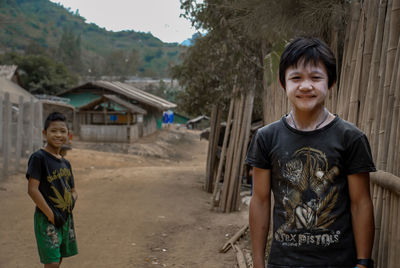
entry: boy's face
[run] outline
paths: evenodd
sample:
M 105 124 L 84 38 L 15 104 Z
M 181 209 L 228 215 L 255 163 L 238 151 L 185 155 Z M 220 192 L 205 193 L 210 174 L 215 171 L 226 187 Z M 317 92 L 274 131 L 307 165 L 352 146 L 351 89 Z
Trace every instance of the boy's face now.
M 316 66 L 311 62 L 304 66 L 304 60 L 300 60 L 296 66 L 292 66 L 287 69 L 285 73 L 286 91 L 287 96 L 294 109 L 305 112 L 309 112 L 316 111 L 323 107 L 325 99 L 329 91 L 328 84 L 328 76 L 327 71 L 323 63 L 319 61 Z
M 62 121 L 54 121 L 49 124 L 47 130 L 43 130 L 43 134 L 46 138 L 47 142 L 47 145 L 55 149 L 59 149 L 65 143 L 66 143 L 68 136 L 68 129 L 66 123 Z

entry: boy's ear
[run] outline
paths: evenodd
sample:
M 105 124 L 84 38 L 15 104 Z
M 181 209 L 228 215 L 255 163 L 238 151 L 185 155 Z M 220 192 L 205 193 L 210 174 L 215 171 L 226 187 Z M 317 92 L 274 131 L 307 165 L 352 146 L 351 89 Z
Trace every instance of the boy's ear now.
M 46 130 L 42 130 L 42 133 L 45 137 L 47 133 Z
M 279 80 L 279 83 L 282 89 L 286 92 L 286 88 L 285 88 L 280 80 L 281 79 L 277 79 Z
M 330 90 L 336 85 L 336 81 L 335 81 L 328 90 Z

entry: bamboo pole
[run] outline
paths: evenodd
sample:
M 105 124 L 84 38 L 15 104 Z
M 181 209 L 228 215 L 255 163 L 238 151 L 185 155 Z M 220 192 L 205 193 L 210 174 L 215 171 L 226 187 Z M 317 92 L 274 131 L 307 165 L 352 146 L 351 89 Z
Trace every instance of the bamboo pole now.
M 347 89 L 350 91 L 350 98 L 348 115 L 347 119 L 357 125 L 358 123 L 359 102 L 361 73 L 362 69 L 364 48 L 364 30 L 365 12 L 365 8 L 362 8 L 360 17 L 360 21 L 358 24 L 357 35 L 354 49 L 353 54 L 352 65 L 354 65 L 354 75 L 351 76 L 352 79 L 351 84 L 351 88 Z
M 348 117 L 349 104 L 348 100 L 350 99 L 350 92 L 351 80 L 353 76 L 354 72 L 354 64 L 352 64 L 356 39 L 354 38 L 349 38 L 348 48 L 347 55 L 344 62 L 344 72 L 342 72 L 343 77 L 343 81 L 340 85 L 341 98 L 341 102 L 339 106 L 339 114 L 343 117 L 341 118 L 347 119 Z M 356 36 L 357 32 L 360 15 L 360 3 L 357 1 L 351 1 L 351 20 L 349 33 L 349 37 Z
M 389 93 L 390 102 L 389 106 L 392 106 L 392 112 L 389 113 L 388 122 L 389 129 L 387 129 L 388 134 L 389 132 L 388 143 L 390 145 L 388 149 L 387 162 L 387 171 L 391 172 L 397 175 L 399 175 L 395 173 L 395 167 L 398 163 L 394 161 L 395 159 L 395 152 L 400 149 L 400 148 L 396 146 L 396 140 L 399 139 L 397 130 L 398 122 L 397 118 L 400 116 L 399 109 L 400 111 L 400 70 L 399 66 L 400 62 L 400 39 L 399 37 L 398 46 L 393 72 L 391 85 L 391 89 Z
M 384 78 L 383 95 L 383 99 L 379 128 L 379 140 L 378 155 L 377 160 L 380 165 L 380 169 L 386 170 L 387 160 L 388 142 L 389 131 L 387 127 L 388 123 L 387 120 L 391 119 L 390 115 L 392 111 L 393 102 L 388 100 L 390 100 L 390 93 L 392 77 L 392 72 L 394 63 L 396 56 L 397 47 L 400 33 L 400 0 L 393 0 L 391 7 L 392 7 L 388 13 L 388 17 L 390 14 L 389 32 L 387 52 L 386 59 L 386 70 Z
M 375 247 L 373 249 L 373 259 L 378 260 L 379 247 L 378 247 L 380 239 L 382 229 L 381 228 L 382 208 L 383 199 L 382 196 L 383 192 L 383 188 L 377 186 L 376 201 L 374 204 L 375 225 L 375 230 L 374 243 Z
M 381 223 L 381 234 L 379 242 L 379 248 L 378 267 L 387 267 L 386 260 L 387 262 L 387 256 L 388 248 L 387 244 L 388 238 L 388 227 L 389 209 L 389 194 L 390 194 L 389 190 L 385 189 L 384 188 L 383 195 L 382 218 L 380 219 Z
M 239 246 L 235 245 L 233 245 L 234 248 L 236 252 L 236 256 L 238 264 L 238 267 L 241 268 L 247 268 L 247 267 L 244 254 L 243 253 Z
M 394 259 L 396 252 L 394 251 L 395 247 L 394 240 L 396 234 L 395 231 L 395 227 L 398 223 L 394 221 L 397 219 L 397 215 L 398 211 L 395 210 L 396 204 L 395 194 L 391 194 L 390 197 L 390 211 L 389 226 L 388 235 L 389 239 L 388 244 L 388 261 L 387 263 L 388 267 L 393 267 L 395 266 Z
M 387 0 L 381 0 L 379 5 L 377 25 L 375 33 L 374 41 L 374 45 L 372 53 L 371 65 L 368 77 L 368 83 L 366 95 L 366 101 L 367 105 L 364 106 L 363 114 L 364 116 L 361 127 L 365 132 L 372 142 L 372 126 L 375 119 L 375 113 L 377 102 L 378 87 L 379 81 L 379 70 L 384 31 L 386 10 L 387 6 Z M 372 143 L 371 148 L 375 149 Z
M 363 116 L 362 113 L 364 109 L 366 101 L 367 88 L 368 84 L 368 75 L 371 68 L 371 63 L 374 45 L 374 39 L 376 31 L 378 18 L 378 13 L 379 1 L 373 0 L 366 1 L 367 6 L 366 9 L 365 28 L 364 48 L 363 57 L 363 61 L 361 73 L 360 88 L 360 119 L 359 117 L 360 127 L 362 124 L 362 120 Z
M 379 140 L 380 128 L 379 129 L 380 124 L 379 122 L 381 110 L 382 110 L 383 96 L 384 79 L 386 68 L 386 55 L 388 44 L 389 36 L 390 16 L 388 11 L 385 18 L 385 23 L 383 35 L 382 50 L 380 60 L 378 76 L 379 78 L 379 82 L 376 90 L 378 90 L 377 98 L 375 100 L 377 105 L 374 110 L 374 120 L 372 123 L 372 129 L 370 141 L 371 145 L 373 149 L 373 153 L 374 159 L 377 159 L 377 165 L 378 169 L 381 169 L 381 164 L 378 159 Z M 391 10 L 392 0 L 388 0 L 387 11 Z

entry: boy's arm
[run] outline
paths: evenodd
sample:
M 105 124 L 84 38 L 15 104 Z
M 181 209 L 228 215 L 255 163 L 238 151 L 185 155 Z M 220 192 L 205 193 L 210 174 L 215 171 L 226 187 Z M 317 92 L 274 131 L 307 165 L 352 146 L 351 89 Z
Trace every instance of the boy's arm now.
M 253 255 L 254 268 L 264 268 L 265 264 L 265 250 L 268 236 L 270 219 L 271 194 L 270 177 L 270 170 L 253 167 L 253 195 L 251 199 L 249 213 L 249 221 L 251 240 Z
M 37 206 L 47 217 L 50 222 L 54 224 L 54 216 L 53 212 L 49 206 L 48 205 L 43 196 L 39 190 L 39 184 L 40 184 L 39 180 L 37 180 L 33 178 L 29 178 L 28 185 L 28 193 L 29 195 Z
M 351 209 L 353 230 L 354 234 L 358 259 L 367 259 L 371 258 L 374 236 L 374 225 L 373 206 L 370 194 L 369 173 L 362 173 L 358 174 L 353 174 L 348 176 L 349 190 L 351 202 Z M 360 265 L 356 265 L 363 268 L 366 266 Z
M 72 188 L 71 190 L 72 198 L 73 196 L 75 203 L 77 201 L 78 195 L 76 189 L 77 188 Z

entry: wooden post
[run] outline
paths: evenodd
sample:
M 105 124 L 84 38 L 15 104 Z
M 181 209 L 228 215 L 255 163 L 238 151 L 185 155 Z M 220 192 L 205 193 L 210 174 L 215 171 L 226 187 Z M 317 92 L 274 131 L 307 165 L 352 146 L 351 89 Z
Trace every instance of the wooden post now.
M 20 169 L 20 161 L 22 153 L 22 146 L 23 138 L 22 140 L 23 126 L 23 118 L 24 108 L 23 97 L 21 96 L 19 96 L 19 109 L 17 125 L 16 142 L 16 152 L 15 150 L 16 155 L 15 170 L 18 172 Z
M 5 110 L 4 114 L 3 141 L 3 178 L 7 178 L 7 177 L 9 173 L 10 148 L 11 140 L 11 110 L 10 95 L 7 91 L 7 93 L 5 93 L 4 106 Z
M 27 139 L 28 139 L 28 149 L 30 154 L 34 152 L 34 146 L 33 142 L 34 136 L 34 122 L 35 118 L 34 113 L 34 100 L 35 99 L 31 98 L 29 108 L 29 123 Z
M 4 112 L 3 114 L 4 107 L 3 100 L 3 96 L 0 95 L 0 152 L 2 152 L 3 148 L 3 142 L 4 144 L 3 140 L 4 136 L 3 138 L 3 116 Z
M 43 140 L 41 132 L 42 132 L 43 126 L 43 108 L 42 101 L 41 103 L 40 101 L 36 103 L 37 112 L 36 129 L 35 127 L 36 132 L 34 138 L 35 136 L 35 140 L 34 151 L 35 151 L 42 147 L 43 145 Z

